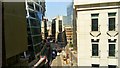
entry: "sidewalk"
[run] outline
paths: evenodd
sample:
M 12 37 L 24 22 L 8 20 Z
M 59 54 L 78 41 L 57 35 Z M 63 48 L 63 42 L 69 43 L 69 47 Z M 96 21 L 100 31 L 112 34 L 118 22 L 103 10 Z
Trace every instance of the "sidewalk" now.
M 62 63 L 62 66 L 70 66 L 70 59 L 66 59 L 64 58 L 65 54 L 62 53 L 64 52 L 66 51 L 62 51 L 62 52 L 60 55 Z
M 57 56 L 52 62 L 51 66 L 62 66 L 62 60 L 60 56 Z
M 71 63 L 72 61 L 72 66 L 77 66 L 77 53 L 74 49 L 73 51 L 73 48 L 69 48 L 70 55 Z M 72 58 L 72 59 L 71 60 L 71 58 Z
M 74 51 L 72 47 L 66 47 L 66 48 L 68 55 L 68 60 L 67 58 L 68 64 L 66 65 L 71 66 L 77 66 L 77 52 L 75 50 Z
M 55 58 L 52 62 L 51 66 L 60 66 L 61 67 L 62 65 L 62 68 L 75 68 L 73 67 L 77 66 L 77 55 L 76 51 L 73 50 L 72 52 L 69 48 L 69 57 L 70 58 L 66 59 L 66 52 L 63 50 L 60 54 L 60 55 Z M 71 55 L 72 57 L 72 64 L 71 61 Z M 59 58 L 58 59 L 58 57 L 59 57 Z M 61 64 L 60 65 L 60 63 L 61 63 Z M 72 66 L 71 67 L 71 65 L 72 65 Z

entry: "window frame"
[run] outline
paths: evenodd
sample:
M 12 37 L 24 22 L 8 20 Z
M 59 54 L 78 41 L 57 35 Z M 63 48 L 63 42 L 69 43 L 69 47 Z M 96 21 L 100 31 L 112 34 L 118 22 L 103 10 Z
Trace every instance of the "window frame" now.
M 92 43 L 92 53 L 92 57 L 97 56 L 99 56 L 99 44 L 97 43 Z M 96 50 L 94 50 L 93 49 L 93 45 L 96 46 L 97 46 L 97 50 L 96 48 L 95 46 L 95 48 Z M 96 51 L 98 53 L 95 55 L 93 53 Z
M 99 29 L 99 18 L 98 20 L 99 16 L 99 13 L 94 13 L 96 14 L 91 14 L 91 31 L 98 31 Z M 98 24 L 97 25 L 95 29 L 94 30 L 93 24 L 93 20 L 96 20 L 97 18 L 97 22 L 94 22 Z M 95 26 L 95 25 L 94 24 L 94 26 Z
M 118 13 L 114 12 L 110 12 L 109 14 L 108 12 L 108 31 L 115 31 L 116 29 L 116 14 Z M 114 18 L 114 26 L 111 26 L 115 28 L 111 29 L 110 26 L 110 19 L 113 18 Z
M 109 44 L 108 47 L 108 56 L 111 57 L 115 57 L 116 55 L 116 44 L 114 42 L 113 44 Z M 110 45 L 113 46 L 114 44 L 114 51 L 114 55 L 111 55 L 110 52 L 113 51 L 113 50 L 110 50 Z M 112 46 L 112 48 L 113 48 L 113 47 Z

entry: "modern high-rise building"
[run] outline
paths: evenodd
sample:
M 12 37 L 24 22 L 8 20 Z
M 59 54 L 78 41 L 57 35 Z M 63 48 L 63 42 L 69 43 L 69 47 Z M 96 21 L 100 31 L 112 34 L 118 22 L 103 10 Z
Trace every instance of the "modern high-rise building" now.
M 52 19 L 52 28 L 51 26 L 52 30 L 52 34 L 55 40 L 57 40 L 58 34 L 59 33 L 63 31 L 64 29 L 63 24 L 63 20 L 64 20 L 63 16 L 58 16 Z
M 76 15 L 77 23 L 77 43 L 78 61 L 78 66 L 88 66 L 87 68 L 95 67 L 100 68 L 115 68 L 120 67 L 120 48 L 120 33 L 119 35 L 120 29 L 120 1 L 118 0 L 92 0 L 94 1 L 86 0 L 74 0 L 74 4 L 76 11 L 77 17 Z
M 73 48 L 76 50 L 77 50 L 77 40 L 76 27 L 76 15 L 75 17 L 76 14 L 75 13 L 74 2 L 71 2 L 67 7 L 67 23 L 66 27 L 72 27 L 73 30 L 72 31 L 73 34 L 72 35 Z
M 0 7 L 2 7 L 2 10 L 0 10 L 0 19 L 2 16 L 2 33 L 1 31 L 2 35 L 2 66 L 3 68 L 7 66 L 7 67 L 14 66 L 27 66 L 27 61 L 22 59 L 21 58 L 21 53 L 22 53 L 27 50 L 27 27 L 26 18 L 25 7 L 25 3 L 23 2 L 2 2 L 1 4 L 0 2 Z M 2 11 L 2 15 L 1 13 Z
M 51 27 L 52 29 L 51 30 L 52 34 L 51 32 L 52 36 L 52 38 L 56 40 L 60 45 L 63 45 L 61 47 L 65 45 L 66 45 L 66 39 L 64 38 L 66 38 L 63 24 L 65 23 L 65 18 L 64 20 L 65 16 L 58 16 L 52 19 L 52 23 Z
M 67 7 L 67 21 L 66 26 L 70 26 L 73 27 L 73 2 L 71 2 Z
M 40 58 L 40 54 L 41 48 L 42 44 L 41 46 L 42 38 L 41 27 L 41 23 L 43 19 L 43 18 L 45 15 L 45 10 L 46 12 L 45 7 L 45 2 L 42 0 L 43 1 L 39 0 L 35 1 L 37 0 L 30 0 L 32 1 L 27 0 L 25 1 L 26 7 L 26 13 L 27 23 L 27 27 L 28 37 L 27 35 L 28 39 L 28 51 L 25 52 L 27 58 L 28 57 L 29 58 L 29 62 L 33 63 L 32 62 L 32 61 Z

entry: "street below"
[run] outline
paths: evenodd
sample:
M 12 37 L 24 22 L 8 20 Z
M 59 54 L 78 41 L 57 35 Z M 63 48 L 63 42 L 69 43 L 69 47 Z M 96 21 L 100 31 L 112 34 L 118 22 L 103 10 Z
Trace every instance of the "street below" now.
M 57 67 L 55 66 L 59 66 L 56 68 L 61 68 L 62 64 L 62 61 L 60 56 L 58 56 L 52 61 L 51 68 Z

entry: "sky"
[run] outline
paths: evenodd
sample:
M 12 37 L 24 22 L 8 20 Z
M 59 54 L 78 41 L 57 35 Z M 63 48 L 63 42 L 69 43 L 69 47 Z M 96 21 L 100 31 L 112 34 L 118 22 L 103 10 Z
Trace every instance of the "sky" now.
M 67 7 L 70 3 L 72 1 L 68 0 L 70 1 L 64 0 L 65 1 L 59 0 L 60 1 L 55 0 L 57 1 L 52 1 L 46 0 L 46 17 L 50 20 L 56 16 L 61 15 L 66 15 L 67 17 Z

